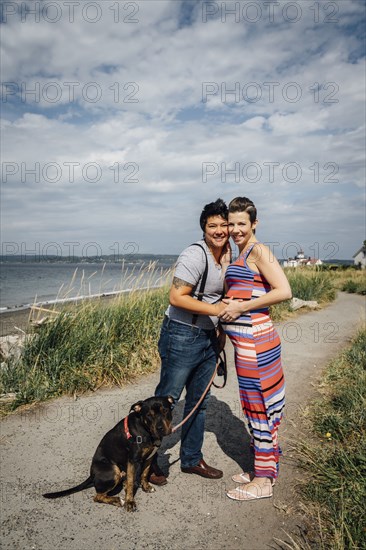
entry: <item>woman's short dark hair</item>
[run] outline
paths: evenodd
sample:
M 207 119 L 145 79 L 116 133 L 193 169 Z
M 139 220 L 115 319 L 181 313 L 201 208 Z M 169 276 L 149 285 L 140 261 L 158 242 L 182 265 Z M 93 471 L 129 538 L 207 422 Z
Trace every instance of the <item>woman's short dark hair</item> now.
M 228 209 L 229 213 L 242 212 L 247 212 L 249 216 L 252 225 L 257 219 L 257 211 L 255 206 L 253 202 L 249 198 L 245 197 L 235 197 L 229 204 Z
M 221 199 L 217 199 L 216 201 L 205 205 L 200 216 L 200 225 L 202 230 L 205 231 L 205 228 L 208 218 L 214 216 L 220 216 L 226 220 L 228 219 L 228 209 L 225 202 Z

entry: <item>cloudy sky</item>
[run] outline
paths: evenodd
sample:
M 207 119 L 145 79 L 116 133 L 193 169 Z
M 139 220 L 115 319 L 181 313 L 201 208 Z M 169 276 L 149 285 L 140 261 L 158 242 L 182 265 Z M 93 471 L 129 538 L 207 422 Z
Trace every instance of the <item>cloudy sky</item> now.
M 52 253 L 95 253 L 92 242 L 103 254 L 134 249 L 142 253 L 176 253 L 201 236 L 197 219 L 204 204 L 220 197 L 228 201 L 237 195 L 248 196 L 256 203 L 259 214 L 258 239 L 271 244 L 277 257 L 292 256 L 298 246 L 309 256 L 350 259 L 365 239 L 364 190 L 364 70 L 363 30 L 365 21 L 365 0 L 208 2 L 199 0 L 73 1 L 2 2 L 2 252 L 12 253 L 36 250 Z

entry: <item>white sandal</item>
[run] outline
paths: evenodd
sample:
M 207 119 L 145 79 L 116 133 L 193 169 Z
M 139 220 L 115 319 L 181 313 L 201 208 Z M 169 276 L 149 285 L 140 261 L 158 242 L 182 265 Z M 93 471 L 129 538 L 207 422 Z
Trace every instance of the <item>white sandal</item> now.
M 245 472 L 241 472 L 243 473 L 233 475 L 231 479 L 236 483 L 243 484 L 247 484 L 251 482 L 254 477 L 255 477 L 254 472 L 247 473 Z M 272 486 L 274 486 L 276 482 L 276 480 L 272 478 Z
M 230 499 L 242 501 L 247 501 L 260 499 L 265 498 L 269 498 L 273 496 L 272 488 L 272 484 L 266 484 L 260 487 L 260 486 L 254 483 L 250 485 L 254 486 L 253 490 L 248 490 L 248 488 L 244 488 L 241 486 L 236 487 L 235 489 L 227 492 L 226 494 Z
M 250 483 L 251 479 L 251 477 L 249 476 L 253 475 L 254 477 L 254 474 L 243 472 L 242 473 L 234 475 L 233 475 L 231 479 L 236 483 L 241 484 L 245 484 Z

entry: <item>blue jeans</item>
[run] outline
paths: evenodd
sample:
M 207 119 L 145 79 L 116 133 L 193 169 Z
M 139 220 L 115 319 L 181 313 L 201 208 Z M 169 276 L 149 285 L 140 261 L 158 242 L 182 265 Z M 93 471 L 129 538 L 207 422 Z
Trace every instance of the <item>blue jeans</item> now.
M 215 329 L 206 330 L 176 322 L 165 317 L 161 330 L 158 347 L 161 359 L 161 370 L 160 381 L 155 391 L 156 396 L 171 395 L 177 403 L 184 388 L 186 388 L 184 418 L 192 410 L 200 398 L 208 384 L 216 366 L 217 354 L 217 341 Z M 206 409 L 210 392 L 208 392 L 200 407 L 182 427 L 180 455 L 181 467 L 189 467 L 196 466 L 203 457 L 201 450 L 203 444 Z

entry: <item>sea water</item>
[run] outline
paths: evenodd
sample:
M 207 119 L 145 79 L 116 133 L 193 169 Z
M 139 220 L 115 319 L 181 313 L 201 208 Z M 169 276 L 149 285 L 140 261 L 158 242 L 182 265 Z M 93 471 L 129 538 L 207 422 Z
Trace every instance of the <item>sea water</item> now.
M 164 283 L 170 269 L 174 263 L 174 257 L 153 257 L 153 260 L 138 260 L 130 262 L 84 263 L 64 262 L 3 262 L 0 267 L 0 311 L 2 312 L 29 306 L 35 303 L 56 303 L 83 297 L 114 294 L 134 288 L 142 288 L 160 286 Z

